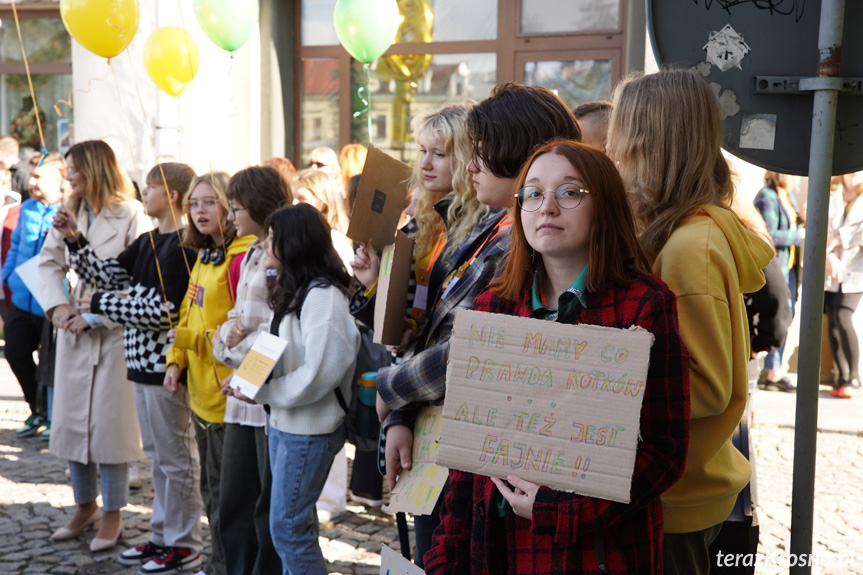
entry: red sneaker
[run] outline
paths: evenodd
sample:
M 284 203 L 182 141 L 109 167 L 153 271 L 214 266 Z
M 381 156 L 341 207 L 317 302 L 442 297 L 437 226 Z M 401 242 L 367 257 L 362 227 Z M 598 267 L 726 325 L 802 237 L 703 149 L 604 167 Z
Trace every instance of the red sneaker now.
M 178 573 L 182 571 L 190 571 L 201 565 L 202 561 L 201 553 L 187 548 L 175 547 L 166 548 L 162 554 L 141 566 L 139 573 L 144 574 L 169 574 Z

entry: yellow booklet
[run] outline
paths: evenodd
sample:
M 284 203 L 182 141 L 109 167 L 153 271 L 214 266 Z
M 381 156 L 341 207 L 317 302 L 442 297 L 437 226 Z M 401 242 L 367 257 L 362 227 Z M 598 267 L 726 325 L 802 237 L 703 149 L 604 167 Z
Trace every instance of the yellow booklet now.
M 250 350 L 237 370 L 231 382 L 231 388 L 239 387 L 241 392 L 248 398 L 253 399 L 272 371 L 287 346 L 288 341 L 266 332 L 261 332 Z

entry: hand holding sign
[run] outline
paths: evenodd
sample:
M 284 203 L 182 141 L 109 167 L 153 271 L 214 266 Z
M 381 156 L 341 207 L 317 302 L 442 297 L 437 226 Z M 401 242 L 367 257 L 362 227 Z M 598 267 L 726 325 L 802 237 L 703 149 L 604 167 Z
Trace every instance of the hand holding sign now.
M 493 476 L 491 480 L 495 485 L 502 495 L 511 506 L 515 514 L 520 517 L 531 520 L 533 508 L 536 496 L 540 486 L 536 484 L 512 475 L 508 475 L 506 480 L 513 486 L 512 489 L 502 480 Z

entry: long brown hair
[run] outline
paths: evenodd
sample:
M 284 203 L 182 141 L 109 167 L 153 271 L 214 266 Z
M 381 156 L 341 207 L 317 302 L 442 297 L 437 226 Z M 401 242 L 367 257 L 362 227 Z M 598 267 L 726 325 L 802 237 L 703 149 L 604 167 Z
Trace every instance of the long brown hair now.
M 634 74 L 627 77 L 615 89 L 608 138 L 608 151 L 611 158 L 618 161 L 618 168 L 629 191 L 635 215 L 642 229 L 640 239 L 645 250 L 651 258 L 656 256 L 680 221 L 689 214 L 708 204 L 729 208 L 734 197 L 729 167 L 721 152 L 723 128 L 718 101 L 715 94 L 703 79 L 692 71 L 681 69 L 667 69 L 650 75 Z
M 545 154 L 556 154 L 566 159 L 578 173 L 589 192 L 593 204 L 586 284 L 587 292 L 601 292 L 613 284 L 629 285 L 626 264 L 630 259 L 635 270 L 642 273 L 650 273 L 647 260 L 637 238 L 634 220 L 623 182 L 612 161 L 603 153 L 592 147 L 573 140 L 553 140 L 538 148 L 523 166 L 517 177 L 515 189 L 521 189 L 524 185 L 529 169 L 538 157 Z M 516 204 L 510 211 L 514 222 L 511 228 L 511 249 L 500 277 L 491 284 L 491 291 L 507 299 L 517 300 L 530 286 L 536 271 L 541 268 L 542 257 L 531 248 L 525 237 L 520 208 Z
M 83 196 L 71 196 L 67 205 L 72 214 L 77 214 L 83 201 L 85 201 L 94 214 L 99 214 L 104 207 L 110 209 L 117 205 L 135 198 L 135 192 L 130 179 L 120 165 L 114 152 L 108 144 L 100 140 L 90 140 L 73 144 L 63 157 L 72 159 L 76 171 L 82 175 L 86 182 L 86 190 Z

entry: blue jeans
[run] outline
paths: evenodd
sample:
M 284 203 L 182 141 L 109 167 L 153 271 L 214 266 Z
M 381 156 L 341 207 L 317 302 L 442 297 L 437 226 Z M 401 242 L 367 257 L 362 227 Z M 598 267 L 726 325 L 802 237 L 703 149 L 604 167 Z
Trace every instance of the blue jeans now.
M 296 435 L 269 428 L 269 453 L 272 472 L 272 484 L 270 518 L 271 537 L 282 561 L 284 575 L 326 575 L 328 571 L 318 540 L 319 527 L 315 506 L 336 455 L 344 445 L 346 435 L 343 424 L 331 434 L 315 435 Z

